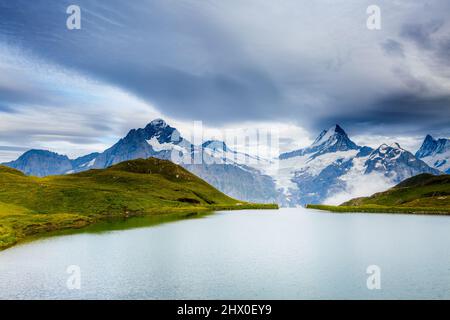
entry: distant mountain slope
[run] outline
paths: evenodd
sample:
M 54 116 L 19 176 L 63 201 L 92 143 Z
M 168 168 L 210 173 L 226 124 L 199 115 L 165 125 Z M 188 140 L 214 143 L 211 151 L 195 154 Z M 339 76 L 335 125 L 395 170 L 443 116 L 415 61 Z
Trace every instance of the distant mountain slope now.
M 443 139 L 445 138 L 438 139 L 434 139 L 431 135 L 427 135 L 422 145 L 418 151 L 415 156 L 421 159 L 429 165 L 444 172 L 450 173 L 450 139 Z
M 64 174 L 73 169 L 70 159 L 67 156 L 44 150 L 29 150 L 19 157 L 17 160 L 2 164 L 4 165 L 19 170 L 24 173 L 28 175 L 32 175 L 42 177 L 50 175 Z
M 405 179 L 421 173 L 440 174 L 438 170 L 432 168 L 396 143 L 389 145 L 383 144 L 375 150 L 371 148 L 359 146 L 350 139 L 346 133 L 340 126 L 336 125 L 330 129 L 322 131 L 312 145 L 306 148 L 280 155 L 279 168 L 273 175 L 279 189 L 285 196 L 287 200 L 284 204 L 289 206 L 326 203 L 328 202 L 339 203 L 355 195 L 365 195 L 388 188 Z
M 26 152 L 16 160 L 1 164 L 18 170 L 24 173 L 32 176 L 43 177 L 51 175 L 55 175 L 66 174 L 88 170 L 93 166 L 95 159 L 99 154 L 98 153 L 94 153 L 71 160 L 67 156 L 44 150 L 38 150 L 34 149 Z
M 92 168 L 96 159 L 99 155 L 99 153 L 93 153 L 71 160 L 72 165 L 72 169 L 71 171 L 75 172 L 79 172 L 87 170 Z M 72 172 L 67 172 L 70 173 Z
M 40 178 L 25 176 L 21 172 L 0 165 L 0 249 L 9 245 L 31 234 L 64 228 L 80 227 L 110 216 L 120 216 L 125 217 L 135 215 L 187 211 L 192 212 L 225 208 L 230 209 L 238 209 L 264 206 L 250 204 L 230 198 L 183 168 L 169 161 L 151 158 L 123 162 L 103 170 L 90 170 L 81 173 Z

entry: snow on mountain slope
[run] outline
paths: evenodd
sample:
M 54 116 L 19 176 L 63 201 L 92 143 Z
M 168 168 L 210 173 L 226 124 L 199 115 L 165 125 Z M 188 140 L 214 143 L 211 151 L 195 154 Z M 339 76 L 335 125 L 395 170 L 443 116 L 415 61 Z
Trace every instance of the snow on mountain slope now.
M 224 142 L 215 140 L 211 140 L 203 143 L 202 148 L 204 155 L 204 160 L 209 161 L 213 161 L 217 164 L 232 164 L 245 167 L 252 167 L 256 169 L 260 169 L 271 165 L 274 162 L 271 160 L 241 152 L 236 151 L 229 148 Z
M 172 142 L 162 142 L 162 143 L 158 141 L 158 137 L 154 136 L 150 138 L 152 139 L 146 140 L 147 142 L 152 148 L 156 153 L 164 151 L 168 151 L 177 150 L 181 152 L 185 152 L 187 151 L 186 147 L 184 147 L 177 145 Z
M 94 166 L 96 158 L 98 157 L 99 153 L 92 153 L 87 155 L 71 160 L 72 164 L 72 169 L 66 172 L 68 174 L 76 172 L 84 171 L 90 169 Z
M 450 150 L 445 151 L 447 152 L 432 155 L 422 158 L 422 160 L 428 164 L 428 165 L 447 173 L 450 174 Z
M 366 196 L 382 191 L 386 190 L 397 184 L 390 179 L 378 173 L 373 173 L 365 174 L 365 163 L 369 157 L 363 157 L 361 158 L 354 158 L 352 161 L 352 165 L 348 171 L 339 178 L 343 183 L 345 187 L 333 193 L 329 193 L 325 199 L 321 202 L 331 205 L 337 205 L 354 198 Z
M 281 154 L 279 158 L 282 160 L 294 157 L 302 156 L 307 155 L 320 156 L 318 155 L 340 151 L 357 150 L 361 147 L 357 146 L 353 141 L 352 142 L 346 133 L 339 125 L 335 125 L 329 129 L 321 132 L 312 145 L 306 148 L 286 153 Z
M 392 145 L 383 144 L 368 155 L 355 157 L 349 170 L 338 179 L 345 183 L 345 188 L 340 192 L 334 194 L 330 194 L 328 198 L 323 201 L 324 203 L 336 205 L 353 198 L 365 196 L 387 189 L 412 176 L 422 173 L 440 174 L 437 170 L 431 168 L 412 154 L 404 149 L 397 143 L 390 144 Z
M 438 170 L 432 168 L 409 152 L 401 148 L 399 144 L 395 143 L 390 145 L 383 144 L 377 149 L 371 153 L 366 163 L 366 169 L 365 173 L 369 174 L 373 172 L 377 172 L 397 183 L 398 183 L 412 176 L 422 173 L 439 174 Z
M 416 156 L 425 162 L 429 165 L 437 169 L 450 174 L 450 139 L 440 138 L 442 139 L 434 139 L 431 135 L 427 135 L 420 149 L 417 151 Z
M 352 142 L 345 132 L 340 126 L 336 125 L 328 130 L 323 130 L 310 147 L 281 155 L 278 164 L 278 168 L 272 168 L 265 171 L 272 176 L 278 189 L 286 198 L 283 204 L 289 206 L 304 205 L 310 203 L 340 203 L 357 196 L 366 196 L 385 189 L 411 176 L 422 173 L 440 174 L 437 170 L 432 168 L 409 152 L 403 149 L 396 143 L 389 145 L 383 144 L 375 150 L 368 147 L 361 147 Z
M 280 188 L 284 189 L 288 186 L 292 188 L 298 189 L 298 185 L 289 180 L 297 173 L 306 172 L 311 175 L 317 175 L 325 168 L 340 159 L 344 160 L 349 160 L 355 157 L 358 152 L 357 150 L 350 150 L 348 151 L 341 151 L 315 156 L 310 155 L 310 154 L 283 159 L 279 160 L 278 168 L 274 167 L 271 172 L 277 185 Z

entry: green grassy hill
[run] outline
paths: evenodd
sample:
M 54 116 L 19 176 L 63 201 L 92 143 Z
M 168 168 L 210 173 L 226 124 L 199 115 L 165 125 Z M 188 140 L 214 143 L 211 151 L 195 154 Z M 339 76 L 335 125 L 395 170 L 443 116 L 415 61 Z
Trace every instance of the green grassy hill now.
M 309 205 L 308 208 L 320 209 L 338 212 L 384 212 L 407 213 L 438 214 L 450 214 L 450 175 L 444 175 L 436 176 L 428 174 L 422 174 L 411 178 L 407 179 L 394 187 L 384 192 L 377 193 L 369 197 L 357 198 L 344 203 L 339 206 Z
M 199 178 L 169 161 L 151 158 L 124 162 L 103 170 L 92 170 L 76 174 L 41 178 L 26 176 L 19 171 L 0 165 L 0 249 L 10 246 L 30 235 L 67 228 L 79 228 L 109 217 L 125 217 L 150 214 L 181 213 L 229 209 L 262 208 L 276 208 L 276 205 L 262 205 L 246 203 L 230 198 Z

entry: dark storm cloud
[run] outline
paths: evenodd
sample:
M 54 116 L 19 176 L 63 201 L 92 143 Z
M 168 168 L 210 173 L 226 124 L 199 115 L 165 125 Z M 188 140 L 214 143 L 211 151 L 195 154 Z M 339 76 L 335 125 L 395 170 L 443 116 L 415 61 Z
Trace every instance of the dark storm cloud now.
M 412 41 L 417 45 L 423 48 L 428 49 L 433 48 L 433 43 L 432 36 L 444 25 L 444 21 L 438 20 L 434 20 L 426 23 L 408 23 L 403 25 L 400 34 L 403 37 Z
M 418 23 L 414 24 L 404 24 L 401 29 L 400 35 L 403 39 L 411 41 L 424 50 L 432 53 L 435 60 L 432 62 L 449 63 L 450 61 L 450 34 L 448 30 L 442 30 L 444 26 L 449 23 L 441 20 L 433 20 L 422 24 Z
M 388 39 L 381 44 L 381 45 L 386 54 L 393 56 L 401 57 L 405 57 L 404 49 L 402 44 L 399 42 L 393 39 Z
M 437 49 L 436 54 L 442 63 L 450 64 L 450 34 L 448 37 L 440 40 L 437 45 Z
M 278 3 L 251 1 L 169 1 L 76 1 L 82 9 L 82 29 L 73 31 L 66 30 L 66 8 L 74 1 L 0 1 L 0 42 L 18 47 L 47 61 L 117 86 L 155 105 L 164 115 L 183 120 L 203 120 L 208 124 L 221 125 L 231 122 L 250 120 L 295 120 L 300 124 L 316 131 L 337 122 L 346 123 L 350 127 L 368 123 L 375 129 L 382 124 L 404 129 L 417 124 L 419 115 L 424 133 L 440 126 L 448 126 L 446 119 L 450 118 L 449 98 L 443 93 L 430 99 L 430 84 L 414 76 L 413 66 L 397 65 L 400 56 L 405 61 L 409 54 L 402 42 L 412 43 L 425 52 L 431 52 L 433 63 L 442 64 L 441 70 L 449 70 L 441 61 L 447 60 L 450 43 L 441 37 L 438 43 L 435 37 L 446 26 L 443 19 L 429 21 L 409 20 L 401 24 L 399 30 L 384 29 L 377 34 L 384 40 L 372 41 L 375 34 L 360 28 L 365 19 L 365 3 L 344 1 L 332 8 L 326 3 L 318 3 L 312 7 L 297 1 Z M 17 95 L 12 92 L 0 91 L 0 104 L 10 102 L 20 103 L 19 99 L 44 101 L 45 97 L 33 97 L 34 92 Z M 442 14 L 448 6 L 445 1 L 435 0 L 429 10 Z M 357 38 L 348 37 L 348 31 L 360 30 Z M 381 64 L 384 56 L 393 60 L 392 65 Z M 383 70 L 392 70 L 390 75 L 374 77 Z M 356 50 L 362 47 L 368 47 L 363 53 Z M 331 26 L 334 21 L 346 22 Z M 243 26 L 240 30 L 235 30 L 235 25 Z M 330 26 L 334 33 L 325 32 Z M 387 2 L 383 8 L 390 8 Z
M 105 2 L 83 1 L 79 4 L 83 9 L 82 31 L 68 31 L 65 27 L 65 9 L 70 2 L 52 3 L 44 7 L 19 1 L 16 5 L 8 5 L 1 10 L 2 26 L 5 36 L 12 35 L 22 45 L 30 48 L 42 56 L 66 67 L 70 67 L 122 87 L 155 104 L 167 115 L 181 118 L 202 119 L 214 119 L 218 122 L 231 121 L 237 118 L 257 118 L 267 114 L 274 105 L 282 103 L 282 96 L 273 80 L 244 56 L 236 44 L 206 19 L 198 20 L 196 15 L 190 15 L 188 6 L 186 12 L 177 12 L 181 7 L 173 3 L 175 9 L 171 13 L 168 7 L 158 1 L 146 3 L 144 11 L 138 6 L 120 1 L 109 1 L 107 6 L 115 11 L 108 10 Z M 208 60 L 218 60 L 212 64 Z M 17 25 L 26 26 L 19 29 Z
M 28 148 L 13 146 L 1 146 L 0 144 L 0 151 L 13 151 L 24 152 L 28 150 Z
M 394 75 L 407 87 L 416 94 L 425 93 L 429 90 L 426 82 L 419 79 L 412 74 L 410 70 L 406 67 L 400 68 L 402 67 L 393 67 L 391 70 Z M 387 97 L 389 98 L 384 98 L 389 100 L 391 98 Z M 392 108 L 395 108 L 395 105 L 393 105 Z
M 342 113 L 341 115 L 323 119 L 323 125 L 336 121 L 346 127 L 351 134 L 356 134 L 359 132 L 363 132 L 367 134 L 374 133 L 382 133 L 381 129 L 389 128 L 389 133 L 404 136 L 413 136 L 424 132 L 428 132 L 440 136 L 448 136 L 450 125 L 450 117 L 447 116 L 449 111 L 450 101 L 450 96 L 428 98 L 412 95 L 399 95 L 397 96 L 392 96 L 376 102 L 368 108 L 366 108 L 364 113 L 352 112 Z M 354 110 L 357 110 L 357 106 L 354 106 Z
M 15 111 L 14 109 L 9 106 L 2 104 L 0 104 L 0 112 L 10 113 L 14 113 Z

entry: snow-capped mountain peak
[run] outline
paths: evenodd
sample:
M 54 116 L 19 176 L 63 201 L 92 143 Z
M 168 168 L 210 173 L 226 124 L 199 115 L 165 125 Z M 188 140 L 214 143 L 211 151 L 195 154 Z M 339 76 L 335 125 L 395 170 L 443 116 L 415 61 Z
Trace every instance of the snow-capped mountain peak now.
M 450 139 L 441 138 L 439 139 L 434 139 L 431 135 L 427 135 L 421 147 L 416 153 L 416 157 L 420 158 L 429 165 L 446 173 L 450 173 Z
M 345 132 L 340 126 L 336 124 L 336 125 L 332 127 L 327 130 L 323 130 L 313 143 L 311 146 L 312 147 L 318 146 L 328 142 L 332 143 L 336 141 L 337 137 L 342 136 L 348 136 Z
M 390 159 L 397 159 L 405 150 L 401 148 L 399 144 L 398 143 L 394 143 L 388 144 L 384 143 L 381 145 L 369 155 L 369 161 L 387 161 Z
M 335 125 L 327 130 L 323 130 L 315 140 L 312 145 L 306 148 L 287 153 L 281 154 L 279 159 L 286 159 L 299 156 L 309 155 L 313 158 L 323 154 L 336 152 L 341 151 L 358 150 L 361 148 L 353 142 L 348 136 L 344 130 L 339 125 Z
M 134 131 L 130 131 L 129 135 L 135 132 L 139 135 L 142 130 L 146 141 L 154 140 L 155 137 L 159 143 L 173 143 L 178 144 L 183 140 L 179 131 L 176 129 L 170 126 L 162 119 L 155 119 L 148 124 L 144 129 L 139 129 Z
M 391 152 L 393 152 L 397 154 L 400 152 L 406 151 L 396 142 L 388 144 L 384 143 L 381 145 L 376 149 L 374 154 L 378 153 L 381 154 L 385 154 Z
M 163 128 L 168 126 L 166 122 L 162 119 L 160 118 L 159 118 L 152 120 L 147 126 L 157 127 L 159 128 Z
M 373 172 L 377 172 L 381 173 L 397 182 L 399 182 L 413 175 L 423 172 L 434 174 L 439 174 L 437 170 L 431 168 L 425 163 L 406 150 L 402 148 L 399 144 L 394 142 L 394 143 L 381 145 L 369 155 L 368 159 L 365 164 L 366 168 L 365 174 L 368 174 Z
M 227 144 L 226 146 L 225 142 L 216 140 L 208 140 L 202 144 L 202 147 L 205 148 L 214 150 L 219 151 L 227 151 L 228 149 Z
M 425 138 L 420 148 L 416 153 L 416 156 L 420 158 L 426 157 L 434 153 L 437 147 L 437 142 L 432 136 L 428 134 Z

